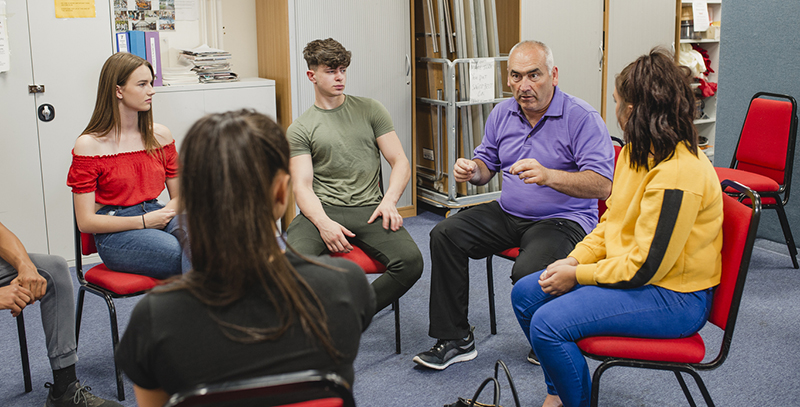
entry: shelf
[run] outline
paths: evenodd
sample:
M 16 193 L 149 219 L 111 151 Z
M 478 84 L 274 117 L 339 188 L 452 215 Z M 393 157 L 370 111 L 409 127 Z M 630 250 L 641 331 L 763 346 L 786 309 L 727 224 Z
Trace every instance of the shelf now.
M 706 119 L 697 119 L 692 122 L 696 125 L 701 124 L 706 124 L 715 123 L 717 119 L 713 118 L 708 118 Z
M 687 43 L 718 43 L 721 41 L 717 39 L 680 39 L 680 43 L 682 44 Z

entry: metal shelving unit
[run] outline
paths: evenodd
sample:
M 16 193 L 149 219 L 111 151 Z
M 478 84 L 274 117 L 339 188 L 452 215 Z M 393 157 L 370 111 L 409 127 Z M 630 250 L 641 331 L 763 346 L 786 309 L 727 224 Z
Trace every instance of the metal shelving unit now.
M 446 171 L 442 169 L 440 164 L 443 160 L 441 142 L 436 144 L 441 147 L 436 149 L 436 169 L 434 177 L 436 181 L 446 177 L 447 187 L 445 193 L 425 188 L 418 188 L 418 198 L 434 205 L 457 210 L 461 208 L 475 205 L 497 199 L 500 194 L 500 187 L 499 182 L 494 191 L 480 192 L 478 188 L 472 185 L 468 185 L 466 195 L 458 194 L 452 166 L 458 157 L 472 158 L 472 154 L 474 147 L 470 137 L 463 137 L 461 155 L 458 150 L 458 133 L 457 124 L 459 112 L 462 116 L 462 123 L 471 123 L 469 107 L 478 106 L 494 105 L 509 98 L 501 97 L 486 101 L 459 100 L 457 93 L 456 80 L 460 79 L 460 86 L 467 86 L 465 79 L 469 77 L 468 71 L 470 62 L 482 60 L 494 60 L 495 64 L 508 60 L 507 56 L 500 57 L 476 58 L 462 58 L 451 60 L 439 58 L 418 58 L 420 62 L 431 64 L 441 64 L 444 76 L 444 92 L 439 92 L 440 98 L 436 99 L 418 97 L 417 102 L 431 105 L 445 110 L 444 125 L 446 129 L 447 145 L 447 159 L 448 167 Z M 502 82 L 495 80 L 497 90 L 495 95 L 502 94 Z M 441 140 L 441 133 L 436 136 Z M 499 70 L 496 64 L 495 71 Z M 441 115 L 437 115 L 440 121 Z M 497 77 L 502 78 L 498 73 Z

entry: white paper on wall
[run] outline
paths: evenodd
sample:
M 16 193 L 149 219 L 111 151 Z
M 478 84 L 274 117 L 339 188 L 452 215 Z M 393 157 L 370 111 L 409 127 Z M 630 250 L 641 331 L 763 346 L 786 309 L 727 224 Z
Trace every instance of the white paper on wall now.
M 199 0 L 175 0 L 174 4 L 175 8 L 175 19 L 181 21 L 195 21 L 199 19 Z
M 470 102 L 484 102 L 494 100 L 495 84 L 494 85 L 495 73 L 495 61 L 491 58 L 478 58 L 470 62 L 469 68 L 470 76 Z
M 0 1 L 0 72 L 7 72 L 10 68 L 10 54 L 6 15 L 6 1 Z
M 708 8 L 706 0 L 695 0 L 692 2 L 694 25 L 694 32 L 703 32 L 707 30 L 710 24 L 709 19 Z

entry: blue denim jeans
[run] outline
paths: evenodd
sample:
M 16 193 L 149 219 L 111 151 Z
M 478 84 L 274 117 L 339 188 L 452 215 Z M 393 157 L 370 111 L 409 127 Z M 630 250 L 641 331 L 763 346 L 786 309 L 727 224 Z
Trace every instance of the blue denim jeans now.
M 161 279 L 180 274 L 191 269 L 188 247 L 188 238 L 182 221 L 183 215 L 178 215 L 173 218 L 163 230 L 155 229 L 140 229 L 113 233 L 95 234 L 95 240 L 100 257 L 108 268 L 115 271 L 145 275 Z M 106 205 L 95 213 L 100 215 L 121 216 L 135 216 L 140 217 L 144 214 L 165 207 L 154 199 L 135 205 L 126 207 Z
M 542 270 L 519 280 L 512 290 L 511 297 L 513 309 L 522 329 L 539 359 L 544 372 L 548 394 L 558 395 L 565 407 L 589 406 L 591 395 L 591 378 L 587 363 L 575 342 L 582 338 L 590 336 L 626 336 L 650 338 L 675 338 L 691 336 L 706 324 L 710 310 L 713 288 L 690 293 L 681 293 L 651 285 L 630 289 L 617 289 L 577 285 L 569 292 L 560 296 L 551 295 L 543 292 L 538 282 Z

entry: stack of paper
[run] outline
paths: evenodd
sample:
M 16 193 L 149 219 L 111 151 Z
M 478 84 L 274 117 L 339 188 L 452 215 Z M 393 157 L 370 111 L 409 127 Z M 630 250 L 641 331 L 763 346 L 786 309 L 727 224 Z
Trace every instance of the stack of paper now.
M 231 53 L 222 50 L 211 48 L 205 44 L 195 49 L 181 51 L 181 58 L 191 62 L 192 67 L 191 69 L 197 76 L 200 82 L 205 83 L 225 82 L 238 81 L 238 75 L 232 72 L 230 63 Z

